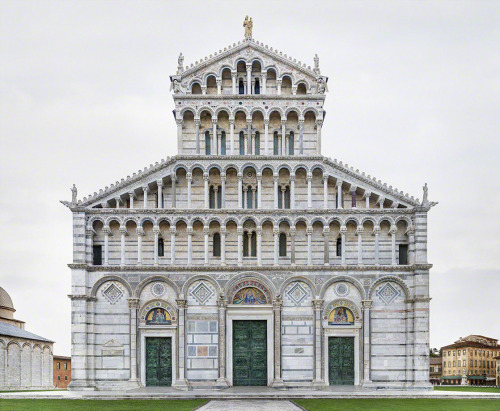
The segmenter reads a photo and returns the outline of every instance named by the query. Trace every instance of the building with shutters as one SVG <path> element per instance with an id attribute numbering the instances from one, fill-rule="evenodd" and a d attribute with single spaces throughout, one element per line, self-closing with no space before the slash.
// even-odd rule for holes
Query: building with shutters
<path id="1" fill-rule="evenodd" d="M 421 201 L 361 171 L 322 155 L 321 147 L 328 77 L 321 73 L 317 55 L 311 67 L 253 38 L 251 20 L 245 19 L 245 39 L 186 66 L 181 53 L 176 73 L 171 78 L 179 155 L 161 160 L 80 200 L 74 186 L 72 200 L 63 202 L 73 213 L 72 311 L 72 389 L 121 389 L 142 386 L 172 386 L 180 389 L 213 388 L 248 385 L 277 387 L 321 387 L 337 384 L 372 387 L 429 388 L 429 271 L 431 267 L 427 260 L 427 213 L 434 204 L 427 199 L 427 186 Z M 160 143 L 173 144 L 172 136 Z"/>

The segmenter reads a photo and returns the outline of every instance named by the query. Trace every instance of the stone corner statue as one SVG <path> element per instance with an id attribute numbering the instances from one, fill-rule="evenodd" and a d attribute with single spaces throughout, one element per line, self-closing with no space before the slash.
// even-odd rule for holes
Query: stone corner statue
<path id="1" fill-rule="evenodd" d="M 319 75 L 320 75 L 319 60 L 319 58 L 317 54 L 315 54 L 314 61 L 314 72 Z"/>
<path id="2" fill-rule="evenodd" d="M 247 16 L 246 16 L 244 21 L 243 26 L 245 29 L 245 34 L 244 36 L 245 40 L 251 40 L 252 38 L 252 33 L 253 23 L 252 18 L 250 18 Z"/>
<path id="3" fill-rule="evenodd" d="M 184 57 L 182 53 L 183 52 L 181 52 L 178 58 L 178 63 L 177 74 L 181 74 L 183 71 L 183 67 Z"/>
<path id="4" fill-rule="evenodd" d="M 426 182 L 423 187 L 423 196 L 422 205 L 427 205 L 429 204 L 428 197 L 428 187 Z"/>
<path id="5" fill-rule="evenodd" d="M 72 197 L 72 203 L 73 205 L 77 203 L 77 189 L 75 184 L 74 183 L 72 189 L 71 187 Z"/>

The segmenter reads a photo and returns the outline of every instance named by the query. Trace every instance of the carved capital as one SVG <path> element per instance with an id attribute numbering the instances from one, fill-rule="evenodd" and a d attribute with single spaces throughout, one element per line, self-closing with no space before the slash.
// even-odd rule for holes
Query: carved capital
<path id="1" fill-rule="evenodd" d="M 221 226 L 220 228 L 220 232 L 222 235 L 226 235 L 227 231 L 227 230 L 226 226 Z"/>
<path id="2" fill-rule="evenodd" d="M 361 235 L 364 231 L 364 229 L 362 225 L 358 225 L 356 229 L 356 235 Z"/>
<path id="3" fill-rule="evenodd" d="M 186 309 L 187 307 L 187 300 L 183 299 L 180 299 L 176 300 L 177 307 L 180 309 Z"/>
<path id="4" fill-rule="evenodd" d="M 174 227 L 170 227 L 170 233 L 175 235 L 177 232 L 175 225 Z"/>
<path id="5" fill-rule="evenodd" d="M 380 226 L 377 225 L 376 227 L 375 225 L 372 233 L 373 235 L 377 235 L 380 234 L 381 229 Z"/>
<path id="6" fill-rule="evenodd" d="M 312 179 L 312 174 L 311 172 L 307 172 L 306 176 L 306 180 L 309 181 L 313 180 Z"/>
<path id="7" fill-rule="evenodd" d="M 394 225 L 393 225 L 390 227 L 389 234 L 394 235 L 395 235 L 397 231 L 397 227 Z"/>
<path id="8" fill-rule="evenodd" d="M 128 303 L 129 309 L 134 310 L 132 309 L 137 309 L 139 308 L 139 304 L 140 300 L 137 298 L 128 298 Z"/>
<path id="9" fill-rule="evenodd" d="M 312 303 L 315 311 L 321 311 L 322 307 L 324 303 L 324 300 L 320 299 L 315 299 L 311 301 L 313 302 Z"/>
<path id="10" fill-rule="evenodd" d="M 192 174 L 193 173 L 189 172 L 187 173 L 186 174 L 186 180 L 188 181 L 192 181 Z"/>
<path id="11" fill-rule="evenodd" d="M 153 232 L 155 235 L 159 235 L 160 234 L 160 230 L 159 226 L 154 226 L 153 228 Z"/>
<path id="12" fill-rule="evenodd" d="M 366 198 L 370 198 L 370 197 L 372 193 L 369 191 L 365 191 L 362 198 L 364 199 Z"/>
<path id="13" fill-rule="evenodd" d="M 144 193 L 150 192 L 149 191 L 149 187 L 147 186 L 143 186 L 142 189 Z"/>
<path id="14" fill-rule="evenodd" d="M 210 233 L 209 226 L 204 226 L 203 228 L 203 232 L 205 236 L 208 236 Z"/>
<path id="15" fill-rule="evenodd" d="M 262 226 L 257 226 L 256 231 L 258 236 L 262 235 Z"/>
<path id="16" fill-rule="evenodd" d="M 296 227 L 291 227 L 290 230 L 290 236 L 295 236 L 296 234 Z"/>
<path id="17" fill-rule="evenodd" d="M 209 181 L 209 174 L 206 172 L 204 172 L 203 175 L 203 180 L 205 181 Z"/>
<path id="18" fill-rule="evenodd" d="M 131 199 L 134 198 L 134 199 L 138 197 L 136 196 L 135 192 L 129 192 L 128 194 Z"/>
<path id="19" fill-rule="evenodd" d="M 156 183 L 158 187 L 162 187 L 163 186 L 163 182 L 160 178 L 160 180 L 157 180 Z"/>
<path id="20" fill-rule="evenodd" d="M 340 188 L 342 187 L 343 181 L 338 179 L 337 180 L 336 185 L 339 189 Z"/>
<path id="21" fill-rule="evenodd" d="M 410 225 L 407 230 L 406 233 L 408 235 L 414 235 L 415 233 L 415 227 L 412 225 Z"/>
<path id="22" fill-rule="evenodd" d="M 102 230 L 105 235 L 112 235 L 112 233 L 110 227 L 106 225 L 107 226 L 103 226 L 103 230 Z"/>
<path id="23" fill-rule="evenodd" d="M 267 125 L 269 125 L 270 120 L 268 119 L 270 118 L 265 118 L 264 120 L 264 124 Z"/>
<path id="24" fill-rule="evenodd" d="M 307 226 L 306 229 L 306 235 L 310 236 L 311 234 L 312 236 L 313 230 L 312 226 Z"/>
<path id="25" fill-rule="evenodd" d="M 316 126 L 319 128 L 321 128 L 323 124 L 323 120 L 322 119 L 318 119 L 317 121 L 316 119 Z"/>
<path id="26" fill-rule="evenodd" d="M 340 227 L 339 234 L 346 234 L 347 232 L 347 227 L 344 225 L 343 225 Z"/>
<path id="27" fill-rule="evenodd" d="M 327 226 L 326 225 L 323 229 L 323 234 L 325 235 L 329 235 L 330 231 L 330 228 Z"/>
<path id="28" fill-rule="evenodd" d="M 217 117 L 213 117 L 212 120 L 212 125 L 216 124 L 214 125 L 216 125 L 218 120 Z"/>
<path id="29" fill-rule="evenodd" d="M 363 310 L 367 310 L 371 309 L 373 304 L 373 300 L 362 300 L 362 308 Z"/>
<path id="30" fill-rule="evenodd" d="M 193 227 L 191 226 L 187 226 L 186 231 L 188 235 L 193 235 Z"/>
<path id="31" fill-rule="evenodd" d="M 128 235 L 128 234 L 127 230 L 125 226 L 120 226 L 119 229 L 120 234 L 124 235 Z"/>
<path id="32" fill-rule="evenodd" d="M 195 125 L 198 127 L 200 126 L 201 122 L 202 121 L 198 118 L 195 118 L 194 121 L 195 121 Z"/>
<path id="33" fill-rule="evenodd" d="M 273 234 L 276 236 L 280 234 L 280 232 L 279 227 L 275 227 L 277 226 L 273 227 Z"/>
<path id="34" fill-rule="evenodd" d="M 351 185 L 350 188 L 349 192 L 351 193 L 351 194 L 356 192 L 357 188 L 357 186 L 355 185 Z"/>
<path id="35" fill-rule="evenodd" d="M 283 305 L 283 302 L 281 296 L 278 295 L 273 301 L 272 303 L 273 305 L 273 310 L 281 310 Z"/>
<path id="36" fill-rule="evenodd" d="M 145 234 L 144 229 L 142 227 L 138 226 L 136 230 L 137 234 L 137 236 L 144 236 Z"/>

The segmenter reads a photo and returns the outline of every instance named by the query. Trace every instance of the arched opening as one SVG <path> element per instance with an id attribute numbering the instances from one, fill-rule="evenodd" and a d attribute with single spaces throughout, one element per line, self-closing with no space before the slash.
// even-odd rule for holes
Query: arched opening
<path id="1" fill-rule="evenodd" d="M 197 95 L 201 95 L 202 93 L 201 85 L 198 83 L 194 83 L 192 86 L 192 94 Z"/>
<path id="2" fill-rule="evenodd" d="M 209 191 L 209 205 L 210 209 L 215 209 L 216 201 L 216 197 L 215 190 L 214 186 L 210 186 Z"/>
<path id="3" fill-rule="evenodd" d="M 291 95 L 292 93 L 292 81 L 290 77 L 288 76 L 283 76 L 282 81 L 281 90 L 281 94 L 284 95 Z"/>
<path id="4" fill-rule="evenodd" d="M 232 92 L 232 81 L 231 72 L 230 68 L 224 68 L 222 71 L 221 77 L 222 81 L 221 88 L 222 86 L 222 94 L 231 94 Z"/>
<path id="5" fill-rule="evenodd" d="M 225 131 L 222 131 L 221 134 L 221 155 L 226 155 L 226 135 Z"/>
<path id="6" fill-rule="evenodd" d="M 273 153 L 274 155 L 278 155 L 279 153 L 279 140 L 278 131 L 274 131 L 273 136 Z"/>
<path id="7" fill-rule="evenodd" d="M 162 238 L 158 238 L 158 256 L 160 257 L 164 257 L 165 252 L 164 243 L 164 239 Z"/>
<path id="8" fill-rule="evenodd" d="M 268 69 L 267 72 L 266 90 L 266 94 L 277 94 L 277 86 L 276 81 L 277 77 L 276 72 L 274 69 Z"/>
<path id="9" fill-rule="evenodd" d="M 260 133 L 257 131 L 256 130 L 255 137 L 255 155 L 260 155 Z"/>
<path id="10" fill-rule="evenodd" d="M 240 131 L 239 136 L 239 153 L 240 155 L 244 155 L 245 153 L 245 143 L 244 145 L 245 139 L 244 132 L 242 131 Z"/>
<path id="11" fill-rule="evenodd" d="M 289 151 L 289 155 L 294 155 L 294 133 L 292 130 L 289 135 L 289 145 L 288 143 Z"/>
<path id="12" fill-rule="evenodd" d="M 216 257 L 220 257 L 221 255 L 221 238 L 219 233 L 215 233 L 213 236 L 213 256 Z"/>
<path id="13" fill-rule="evenodd" d="M 212 95 L 218 94 L 217 93 L 217 88 L 216 77 L 212 75 L 207 77 L 207 94 Z"/>
<path id="14" fill-rule="evenodd" d="M 282 257 L 286 257 L 287 255 L 287 237 L 285 233 L 280 233 L 279 238 L 279 256 Z"/>
<path id="15" fill-rule="evenodd" d="M 297 95 L 305 95 L 307 94 L 306 85 L 304 83 L 300 83 L 297 88 Z"/>
<path id="16" fill-rule="evenodd" d="M 255 93 L 256 95 L 260 94 L 260 83 L 259 79 L 256 79 L 255 82 Z"/>
<path id="17" fill-rule="evenodd" d="M 243 256 L 246 257 L 255 257 L 256 255 L 256 233 L 253 231 L 244 231 L 243 236 Z"/>
<path id="18" fill-rule="evenodd" d="M 211 153 L 211 140 L 209 131 L 207 130 L 205 133 L 205 153 L 206 155 L 210 155 Z"/>
<path id="19" fill-rule="evenodd" d="M 241 95 L 245 94 L 245 84 L 242 78 L 241 80 L 240 78 L 239 83 L 239 94 Z"/>

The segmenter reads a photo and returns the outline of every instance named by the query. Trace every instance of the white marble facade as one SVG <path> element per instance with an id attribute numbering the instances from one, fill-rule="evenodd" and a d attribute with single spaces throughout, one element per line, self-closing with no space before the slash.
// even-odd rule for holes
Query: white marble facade
<path id="1" fill-rule="evenodd" d="M 247 38 L 184 68 L 181 54 L 176 75 L 171 76 L 177 126 L 178 155 L 158 162 L 79 201 L 74 188 L 72 202 L 64 202 L 73 212 L 74 254 L 72 265 L 72 389 L 118 389 L 145 385 L 145 339 L 160 336 L 172 338 L 172 385 L 182 390 L 203 387 L 223 388 L 233 385 L 233 321 L 243 320 L 267 320 L 267 385 L 274 387 L 321 387 L 329 384 L 328 338 L 338 336 L 354 338 L 354 384 L 373 387 L 424 388 L 429 387 L 429 264 L 427 260 L 427 213 L 434 204 L 427 200 L 427 188 L 422 202 L 348 165 L 320 155 L 327 77 L 321 75 L 317 56 L 312 68 L 251 38 Z M 263 298 L 260 304 L 235 304 L 239 290 L 255 287 Z M 329 325 L 329 314 L 338 307 L 346 307 L 354 319 L 347 325 Z M 172 321 L 165 325 L 149 325 L 146 316 L 156 307 L 163 308 Z"/>

